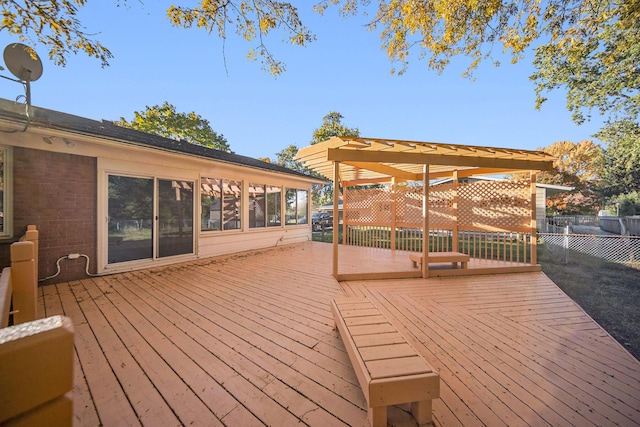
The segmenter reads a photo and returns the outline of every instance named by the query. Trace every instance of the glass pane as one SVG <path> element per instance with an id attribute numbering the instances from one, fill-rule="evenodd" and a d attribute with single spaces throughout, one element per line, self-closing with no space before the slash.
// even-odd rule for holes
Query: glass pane
<path id="1" fill-rule="evenodd" d="M 217 230 L 221 230 L 222 221 L 221 210 L 222 203 L 221 192 L 221 180 L 209 178 L 202 178 L 201 185 L 201 231 Z"/>
<path id="2" fill-rule="evenodd" d="M 189 181 L 169 180 L 158 179 L 158 186 L 159 201 L 158 206 L 158 257 L 162 257 L 193 253 L 193 193 L 194 183 Z"/>
<path id="3" fill-rule="evenodd" d="M 308 224 L 308 207 L 307 209 L 308 204 L 307 199 L 308 201 L 308 195 L 307 191 L 303 190 L 297 190 L 297 224 Z"/>
<path id="4" fill-rule="evenodd" d="M 153 237 L 152 233 L 153 219 L 153 195 L 154 186 L 153 179 L 145 178 L 138 178 L 110 175 L 108 179 L 108 213 L 109 217 L 108 226 L 108 263 L 113 263 L 151 258 L 153 257 Z"/>
<path id="5" fill-rule="evenodd" d="M 223 224 L 223 230 L 236 229 L 241 229 L 241 194 L 242 182 L 233 180 L 223 180 L 223 202 L 222 206 Z"/>
<path id="6" fill-rule="evenodd" d="M 285 193 L 286 213 L 285 224 L 288 225 L 297 224 L 296 213 L 297 191 L 294 189 L 287 188 Z"/>
<path id="7" fill-rule="evenodd" d="M 256 184 L 249 183 L 249 228 L 265 227 L 265 203 L 266 199 L 265 190 L 265 186 Z"/>
<path id="8" fill-rule="evenodd" d="M 267 186 L 267 226 L 281 226 L 281 187 Z"/>

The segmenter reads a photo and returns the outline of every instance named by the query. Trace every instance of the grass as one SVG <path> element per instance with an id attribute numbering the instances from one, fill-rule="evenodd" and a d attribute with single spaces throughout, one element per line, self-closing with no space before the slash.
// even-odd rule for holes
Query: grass
<path id="1" fill-rule="evenodd" d="M 640 360 L 640 269 L 611 262 L 581 253 L 569 253 L 568 262 L 564 264 L 564 254 L 560 255 L 549 251 L 541 244 L 538 248 L 538 261 L 541 265 L 543 272 L 590 315 L 598 323 L 633 355 Z"/>

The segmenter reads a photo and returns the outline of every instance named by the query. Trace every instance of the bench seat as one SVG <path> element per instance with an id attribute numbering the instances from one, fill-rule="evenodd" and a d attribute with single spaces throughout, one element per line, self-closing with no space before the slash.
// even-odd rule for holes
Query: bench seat
<path id="1" fill-rule="evenodd" d="M 367 402 L 369 422 L 374 427 L 387 427 L 387 406 L 406 403 L 411 403 L 412 414 L 420 426 L 432 422 L 432 399 L 439 398 L 440 382 L 439 375 L 431 366 L 406 340 L 373 303 L 366 298 L 340 297 L 332 300 L 331 307 L 334 319 Z"/>
<path id="2" fill-rule="evenodd" d="M 462 269 L 466 269 L 470 259 L 469 255 L 457 252 L 429 252 L 428 257 L 428 263 L 438 263 L 451 262 L 453 268 L 457 268 L 457 264 L 460 263 Z M 416 253 L 408 254 L 414 268 L 422 265 L 423 258 L 422 253 Z"/>

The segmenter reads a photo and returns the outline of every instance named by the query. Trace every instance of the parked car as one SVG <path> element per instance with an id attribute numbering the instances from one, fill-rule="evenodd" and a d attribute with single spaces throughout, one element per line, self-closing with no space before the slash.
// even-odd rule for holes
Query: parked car
<path id="1" fill-rule="evenodd" d="M 333 219 L 328 213 L 324 212 L 317 212 L 312 214 L 312 230 L 315 231 L 320 231 L 320 230 L 333 227 Z"/>

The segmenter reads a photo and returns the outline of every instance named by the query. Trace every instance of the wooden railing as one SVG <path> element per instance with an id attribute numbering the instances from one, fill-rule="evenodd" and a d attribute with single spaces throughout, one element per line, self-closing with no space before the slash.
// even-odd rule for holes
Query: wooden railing
<path id="1" fill-rule="evenodd" d="M 5 327 L 9 325 L 11 316 L 13 325 L 35 320 L 37 316 L 36 303 L 37 305 L 38 237 L 39 233 L 34 225 L 29 225 L 25 234 L 21 237 L 19 242 L 13 243 L 10 248 L 11 266 L 3 269 L 0 281 L 0 327 Z"/>
<path id="2" fill-rule="evenodd" d="M 11 266 L 3 269 L 0 278 L 0 379 L 2 394 L 0 401 L 0 425 L 40 426 L 45 425 L 72 426 L 72 406 L 74 339 L 73 325 L 69 318 L 60 315 L 37 320 L 37 276 L 38 232 L 35 226 L 29 226 L 25 235 L 10 247 Z"/>
<path id="3" fill-rule="evenodd" d="M 452 229 L 439 229 L 433 228 L 428 231 L 429 252 L 459 252 L 467 254 L 473 258 L 478 259 L 524 263 L 531 263 L 530 233 L 522 231 L 506 231 L 458 230 L 457 236 Z M 388 226 L 363 226 L 346 225 L 344 235 L 344 243 L 351 245 L 358 246 L 419 252 L 422 252 L 423 234 L 422 227 L 410 227 L 396 228 L 395 235 Z"/>

